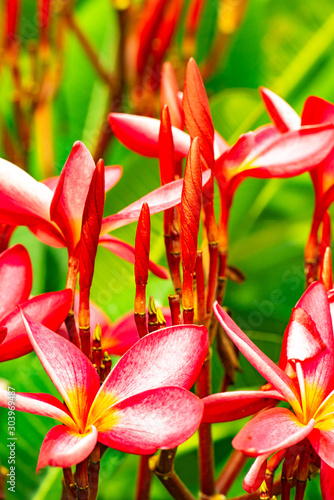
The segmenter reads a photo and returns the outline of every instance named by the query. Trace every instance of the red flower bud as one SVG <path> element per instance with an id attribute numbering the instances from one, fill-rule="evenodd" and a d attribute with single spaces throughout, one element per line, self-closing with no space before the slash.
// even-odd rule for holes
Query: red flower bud
<path id="1" fill-rule="evenodd" d="M 175 171 L 174 148 L 173 138 L 171 126 L 171 123 L 168 106 L 165 105 L 161 111 L 161 121 L 159 133 L 159 159 L 160 173 L 161 185 L 163 185 L 174 180 L 175 180 Z"/>
<path id="2" fill-rule="evenodd" d="M 214 162 L 214 153 L 213 149 L 214 133 L 214 129 L 208 100 L 202 79 L 198 68 L 194 59 L 192 58 L 188 61 L 184 88 L 183 103 L 183 107 L 186 127 L 192 139 L 199 137 L 201 149 L 201 153 L 204 160 L 206 168 L 213 168 Z"/>
<path id="3" fill-rule="evenodd" d="M 182 299 L 184 308 L 193 308 L 193 277 L 197 254 L 197 243 L 199 228 L 202 196 L 201 167 L 199 144 L 199 139 L 195 138 L 191 145 L 187 160 L 185 171 L 184 183 L 181 200 L 181 244 L 183 275 L 183 284 Z"/>

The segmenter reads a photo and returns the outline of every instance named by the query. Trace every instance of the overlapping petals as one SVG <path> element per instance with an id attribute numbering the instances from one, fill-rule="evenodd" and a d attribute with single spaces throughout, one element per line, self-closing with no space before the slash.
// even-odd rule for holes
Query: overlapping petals
<path id="1" fill-rule="evenodd" d="M 271 408 L 261 412 L 246 425 L 233 440 L 234 447 L 251 456 L 259 457 L 257 472 L 250 476 L 250 483 L 245 485 L 247 491 L 251 491 L 263 472 L 261 457 L 265 460 L 267 456 L 277 451 L 293 447 L 307 438 L 323 462 L 322 484 L 328 481 L 328 469 L 334 466 L 332 451 L 334 443 L 334 389 L 333 366 L 334 357 L 332 321 L 327 293 L 322 284 L 315 282 L 307 290 L 297 304 L 285 333 L 280 364 L 285 371 L 278 367 L 253 344 L 218 304 L 214 305 L 215 314 L 226 332 L 239 349 L 272 386 L 276 390 L 232 392 L 214 395 L 204 398 L 205 408 L 203 422 L 225 421 L 245 416 L 264 408 L 274 401 L 285 400 L 291 405 L 293 412 L 286 408 Z"/>
<path id="2" fill-rule="evenodd" d="M 65 405 L 52 396 L 41 394 L 17 394 L 17 409 L 56 418 L 66 426 L 55 426 L 47 435 L 42 446 L 37 469 L 49 465 L 67 467 L 80 462 L 90 454 L 97 441 L 127 452 L 144 454 L 152 453 L 158 448 L 172 448 L 189 438 L 194 433 L 200 422 L 204 404 L 194 395 L 187 391 L 196 379 L 206 356 L 208 345 L 207 330 L 203 327 L 186 325 L 162 329 L 148 335 L 136 343 L 118 362 L 101 387 L 94 367 L 82 352 L 69 342 L 27 317 L 24 320 L 28 335 L 38 357 L 64 400 Z M 0 405 L 7 406 L 7 391 L 0 390 Z"/>
<path id="3" fill-rule="evenodd" d="M 32 351 L 31 345 L 26 333 L 17 304 L 36 320 L 41 322 L 53 330 L 57 330 L 69 311 L 71 303 L 72 293 L 68 290 L 43 294 L 29 299 L 32 283 L 32 267 L 28 252 L 22 245 L 16 245 L 1 253 L 0 258 L 0 277 L 1 281 L 0 300 L 0 361 L 4 361 L 19 357 Z"/>

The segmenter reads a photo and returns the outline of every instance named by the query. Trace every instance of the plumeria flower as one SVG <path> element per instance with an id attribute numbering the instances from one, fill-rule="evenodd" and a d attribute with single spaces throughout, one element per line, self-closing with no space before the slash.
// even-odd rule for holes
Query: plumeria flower
<path id="1" fill-rule="evenodd" d="M 319 228 L 321 224 L 325 224 L 326 213 L 334 198 L 334 172 L 333 168 L 334 156 L 333 142 L 330 152 L 316 167 L 310 171 L 315 193 L 315 206 L 312 225 L 309 238 L 305 250 L 305 258 L 309 271 L 308 281 L 310 282 L 317 278 L 321 261 L 323 254 L 322 250 L 319 246 L 318 235 Z M 281 98 L 271 91 L 265 88 L 261 88 L 261 94 L 269 114 L 280 133 L 285 134 L 298 129 L 302 126 L 309 126 L 330 124 L 334 124 L 334 105 L 331 103 L 317 96 L 311 96 L 306 99 L 300 118 L 290 105 Z"/>
<path id="2" fill-rule="evenodd" d="M 224 421 L 245 416 L 242 412 L 242 403 L 250 402 L 256 407 L 257 402 L 281 400 L 289 403 L 292 409 L 282 408 L 270 408 L 258 414 L 241 430 L 232 443 L 235 448 L 250 456 L 259 457 L 243 485 L 249 492 L 257 489 L 264 479 L 266 459 L 275 452 L 293 447 L 307 439 L 321 460 L 321 484 L 323 499 L 328 500 L 332 498 L 334 465 L 333 455 L 334 437 L 334 340 L 331 314 L 327 293 L 322 284 L 315 282 L 307 290 L 294 308 L 284 339 L 282 353 L 279 367 L 255 346 L 216 302 L 214 310 L 219 322 L 238 348 L 267 381 L 271 384 L 273 390 L 232 392 L 212 395 L 204 399 L 205 407 L 203 422 L 213 422 Z"/>
<path id="3" fill-rule="evenodd" d="M 172 130 L 176 162 L 187 156 L 191 140 L 197 136 L 200 140 L 202 159 L 202 167 L 212 169 L 220 190 L 221 210 L 219 228 L 219 246 L 221 252 L 225 252 L 228 244 L 227 228 L 231 206 L 236 189 L 243 180 L 248 177 L 271 178 L 283 178 L 298 175 L 309 170 L 322 161 L 330 152 L 334 137 L 334 132 L 331 124 L 296 127 L 282 135 L 274 125 L 268 125 L 242 135 L 232 147 L 214 130 L 208 101 L 203 83 L 194 59 L 189 59 L 183 96 L 183 107 L 186 127 L 189 134 L 173 126 Z M 118 113 L 111 113 L 108 118 L 114 134 L 125 146 L 139 154 L 150 157 L 159 157 L 159 139 L 160 121 L 152 118 Z"/>
<path id="4" fill-rule="evenodd" d="M 95 164 L 91 155 L 85 146 L 79 140 L 74 145 L 59 178 L 55 177 L 39 182 L 18 167 L 4 159 L 0 159 L 0 222 L 10 226 L 26 225 L 40 240 L 49 245 L 57 247 L 67 247 L 70 258 L 77 255 L 81 232 L 82 217 L 88 192 L 95 168 Z M 108 234 L 112 230 L 138 220 L 142 204 L 147 201 L 151 214 L 157 213 L 180 203 L 183 181 L 179 179 L 153 191 L 117 213 L 102 219 L 100 244 L 117 255 L 133 263 L 134 259 L 134 247 Z M 117 183 L 121 176 L 122 170 L 120 166 L 105 167 L 105 186 L 107 191 Z M 156 265 L 150 261 L 150 270 L 162 278 L 168 278 L 168 274 L 164 268 Z M 203 175 L 203 183 L 208 181 L 210 175 Z"/>
<path id="5" fill-rule="evenodd" d="M 28 251 L 21 245 L 15 245 L 0 254 L 0 280 L 1 284 L 0 295 L 0 361 L 4 361 L 19 357 L 32 351 L 32 347 L 21 319 L 21 315 L 17 305 L 21 306 L 22 310 L 49 328 L 56 331 L 64 320 L 71 306 L 72 294 L 70 290 L 65 290 L 42 294 L 29 299 L 32 286 L 32 268 Z"/>
<path id="6" fill-rule="evenodd" d="M 25 321 L 28 336 L 40 361 L 63 399 L 64 404 L 54 397 L 47 394 L 16 393 L 16 409 L 57 419 L 62 424 L 52 428 L 45 437 L 38 461 L 37 470 L 47 465 L 68 467 L 83 461 L 93 450 L 97 442 L 128 453 L 143 454 L 153 453 L 159 448 L 173 448 L 185 441 L 196 431 L 202 417 L 203 403 L 194 395 L 187 391 L 195 381 L 204 361 L 208 347 L 207 332 L 204 327 L 186 325 L 167 328 L 149 334 L 135 344 L 119 361 L 101 386 L 95 368 L 83 353 L 72 344 L 27 317 Z M 7 407 L 7 391 L 1 390 L 0 395 L 0 405 Z"/>

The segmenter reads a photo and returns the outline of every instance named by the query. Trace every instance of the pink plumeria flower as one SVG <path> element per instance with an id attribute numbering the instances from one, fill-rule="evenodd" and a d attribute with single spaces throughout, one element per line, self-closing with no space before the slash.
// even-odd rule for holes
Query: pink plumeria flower
<path id="1" fill-rule="evenodd" d="M 26 318 L 25 323 L 28 335 L 38 357 L 63 399 L 64 404 L 54 397 L 47 394 L 16 394 L 16 409 L 55 418 L 63 424 L 52 428 L 45 437 L 38 461 L 37 470 L 47 465 L 68 467 L 83 461 L 93 450 L 97 442 L 128 453 L 141 454 L 153 453 L 159 448 L 173 448 L 185 441 L 195 432 L 201 420 L 203 409 L 203 402 L 188 391 L 196 379 L 206 356 L 208 345 L 207 332 L 204 327 L 186 325 L 167 328 L 149 334 L 135 344 L 119 361 L 101 386 L 95 369 L 86 356 L 71 343 L 55 334 L 40 324 Z M 0 405 L 7 407 L 7 392 L 2 390 L 0 394 Z"/>
<path id="2" fill-rule="evenodd" d="M 214 422 L 232 419 L 233 412 L 235 418 L 241 418 L 242 402 L 252 402 L 255 412 L 257 403 L 263 402 L 264 397 L 269 401 L 281 400 L 289 403 L 293 411 L 286 408 L 271 408 L 260 413 L 245 426 L 234 439 L 232 443 L 234 447 L 248 455 L 258 458 L 243 485 L 250 492 L 257 488 L 264 479 L 266 459 L 275 452 L 296 446 L 307 438 L 321 459 L 321 487 L 324 500 L 332 500 L 334 465 L 333 451 L 334 441 L 334 341 L 331 313 L 327 293 L 322 284 L 315 282 L 306 291 L 294 309 L 285 335 L 280 363 L 281 369 L 255 346 L 217 303 L 213 306 L 215 313 L 221 325 L 240 351 L 272 386 L 272 391 L 247 391 L 216 394 L 205 398 L 204 422 Z"/>
<path id="3" fill-rule="evenodd" d="M 5 361 L 19 357 L 32 351 L 32 347 L 21 319 L 21 315 L 17 305 L 21 306 L 22 310 L 38 321 L 44 324 L 49 328 L 56 331 L 64 320 L 71 306 L 72 294 L 70 290 L 65 290 L 42 294 L 29 299 L 32 286 L 32 268 L 28 251 L 21 245 L 15 245 L 0 254 L 0 280 L 1 284 L 0 293 L 0 361 Z"/>

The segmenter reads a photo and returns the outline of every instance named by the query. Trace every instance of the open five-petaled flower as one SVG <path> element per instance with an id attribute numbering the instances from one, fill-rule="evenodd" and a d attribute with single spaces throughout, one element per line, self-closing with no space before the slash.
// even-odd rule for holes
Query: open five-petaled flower
<path id="1" fill-rule="evenodd" d="M 99 378 L 91 362 L 72 344 L 41 325 L 26 318 L 25 323 L 30 340 L 38 357 L 64 400 L 64 404 L 49 394 L 16 393 L 16 409 L 55 418 L 63 424 L 52 428 L 44 439 L 39 458 L 37 470 L 47 465 L 66 467 L 79 463 L 89 456 L 98 442 L 125 452 L 139 454 L 151 454 L 158 448 L 173 448 L 188 439 L 196 430 L 202 417 L 203 402 L 187 390 L 195 381 L 205 358 L 208 344 L 206 328 L 196 326 L 181 326 L 166 328 L 148 335 L 136 343 L 120 360 L 100 387 Z M 0 405 L 7 406 L 7 391 L 0 390 Z"/>
<path id="2" fill-rule="evenodd" d="M 242 402 L 251 402 L 256 412 L 256 403 L 265 400 L 285 400 L 291 405 L 293 412 L 286 408 L 271 408 L 260 413 L 248 423 L 233 440 L 233 447 L 251 456 L 258 457 L 253 473 L 248 475 L 248 481 L 244 482 L 244 487 L 249 491 L 258 488 L 265 476 L 265 462 L 268 456 L 277 451 L 293 447 L 307 438 L 321 459 L 321 482 L 323 498 L 327 500 L 333 498 L 334 488 L 333 482 L 334 462 L 333 454 L 334 438 L 334 343 L 332 323 L 329 302 L 325 288 L 316 281 L 306 291 L 294 309 L 284 337 L 283 346 L 279 367 L 257 348 L 219 305 L 215 304 L 214 309 L 220 323 L 238 348 L 274 388 L 269 391 L 255 391 L 231 392 L 213 395 L 204 399 L 205 405 L 203 422 L 215 422 L 243 417 Z"/>

